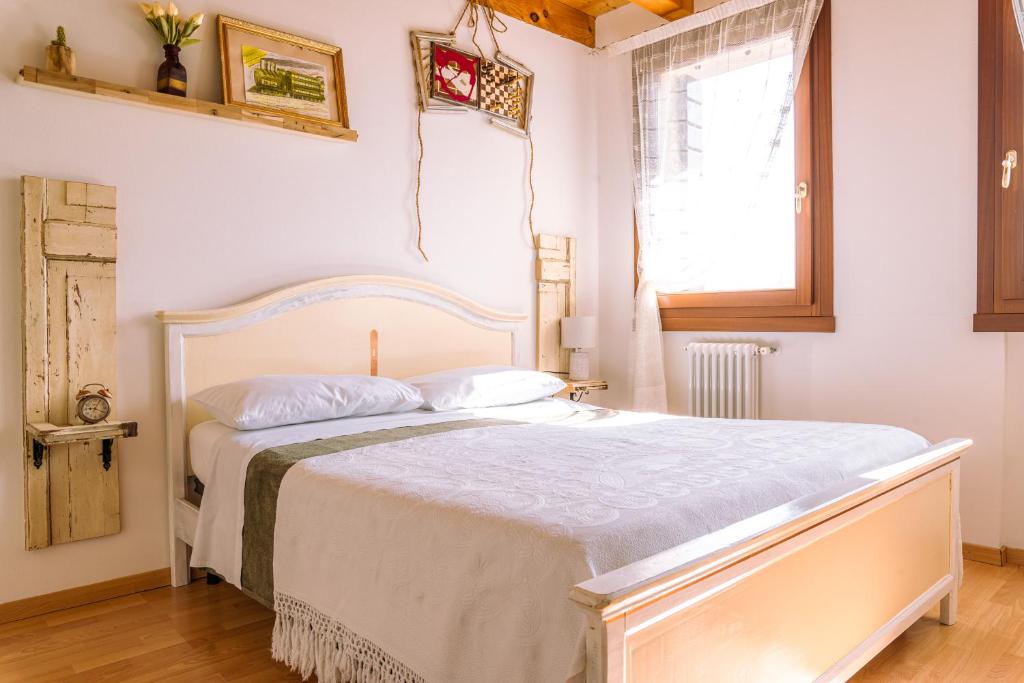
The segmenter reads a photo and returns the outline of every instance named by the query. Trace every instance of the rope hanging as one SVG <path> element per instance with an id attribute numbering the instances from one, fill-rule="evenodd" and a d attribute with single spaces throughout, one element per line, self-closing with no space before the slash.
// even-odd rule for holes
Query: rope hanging
<path id="1" fill-rule="evenodd" d="M 483 58 L 483 52 L 477 41 L 477 36 L 482 17 L 486 24 L 490 34 L 496 53 L 501 54 L 500 46 L 496 34 L 507 32 L 508 27 L 489 4 L 481 0 L 467 0 L 466 5 L 455 24 L 449 32 L 453 37 L 462 23 L 468 16 L 467 27 L 472 30 L 471 39 L 479 55 Z"/>
<path id="2" fill-rule="evenodd" d="M 507 32 L 508 27 L 486 0 L 467 0 L 466 4 L 449 33 L 453 38 L 464 21 L 471 30 L 471 40 L 479 56 L 484 58 L 482 49 L 477 39 L 479 28 L 482 23 L 486 25 L 494 47 L 496 56 L 502 54 L 497 34 Z M 418 228 L 417 237 L 417 248 L 426 263 L 430 261 L 423 246 L 423 235 L 424 229 L 420 199 L 422 190 L 423 180 L 424 143 L 422 131 L 422 121 L 426 103 L 420 101 L 417 111 L 417 128 L 418 154 L 415 202 Z M 534 181 L 534 168 L 535 152 L 532 134 L 525 133 L 529 146 L 528 169 L 528 180 L 530 199 L 528 214 L 528 221 L 530 233 L 535 243 L 536 235 L 533 218 L 536 196 Z"/>
<path id="3" fill-rule="evenodd" d="M 535 150 L 532 135 L 527 135 L 527 139 L 529 144 L 529 155 L 528 178 L 530 197 L 530 201 L 528 215 L 528 222 L 532 240 L 532 244 L 536 245 L 536 240 L 537 234 L 534 228 L 533 214 L 536 201 L 536 193 L 534 183 L 534 170 Z"/>
<path id="4" fill-rule="evenodd" d="M 420 200 L 422 185 L 422 172 L 424 153 L 424 148 L 422 132 L 422 122 L 423 112 L 422 107 L 418 109 L 417 124 L 417 134 L 419 149 L 417 172 L 416 195 L 416 211 L 418 226 L 417 248 L 426 263 L 430 261 L 423 247 L 423 227 L 422 214 Z"/>

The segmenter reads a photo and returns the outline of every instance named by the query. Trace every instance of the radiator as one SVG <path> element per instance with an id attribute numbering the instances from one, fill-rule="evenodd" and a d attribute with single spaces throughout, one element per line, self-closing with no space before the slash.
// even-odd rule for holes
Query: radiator
<path id="1" fill-rule="evenodd" d="M 691 343 L 686 348 L 689 359 L 689 395 L 690 415 L 698 417 L 760 419 L 760 361 L 763 356 L 773 353 L 775 349 L 752 343 Z"/>

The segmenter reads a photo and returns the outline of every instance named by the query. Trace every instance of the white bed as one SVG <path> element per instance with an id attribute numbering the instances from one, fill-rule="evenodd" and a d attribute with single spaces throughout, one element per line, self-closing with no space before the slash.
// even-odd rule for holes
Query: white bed
<path id="1" fill-rule="evenodd" d="M 693 419 L 599 411 L 554 399 L 505 408 L 414 413 L 343 419 L 242 433 L 212 421 L 192 429 L 191 454 L 206 484 L 191 564 L 212 569 L 241 588 L 245 478 L 254 455 L 276 446 L 413 425 L 483 418 L 538 424 L 539 431 L 512 425 L 497 428 L 502 434 L 487 440 L 485 428 L 304 459 L 281 482 L 274 560 L 275 584 L 310 612 L 315 604 L 331 605 L 329 613 L 317 612 L 317 620 L 332 620 L 367 641 L 358 650 L 375 645 L 429 681 L 564 681 L 584 671 L 585 616 L 564 599 L 567 588 L 872 470 L 897 463 L 929 447 L 923 438 L 901 429 L 869 425 Z M 400 586 L 406 593 L 429 595 L 420 608 L 394 602 Z M 438 644 L 472 642 L 488 644 L 477 651 L 462 645 L 457 656 Z M 487 563 L 518 565 L 513 578 L 484 568 Z M 379 525 L 372 517 L 390 519 L 386 533 L 366 533 Z M 415 516 L 404 515 L 410 496 L 415 498 Z M 602 420 L 570 419 L 590 412 Z M 496 536 L 508 538 L 495 549 L 489 541 Z M 431 640 L 417 641 L 416 634 L 433 633 Z M 322 518 L 335 520 L 325 532 Z"/>
<path id="2" fill-rule="evenodd" d="M 295 647 L 310 624 L 338 619 L 338 625 L 323 627 L 347 645 L 367 648 L 400 681 L 410 669 L 432 680 L 566 680 L 608 681 L 830 679 L 849 676 L 940 599 L 944 624 L 955 621 L 958 555 L 957 496 L 960 452 L 971 444 L 964 439 L 932 446 L 904 430 L 858 425 L 792 423 L 674 422 L 673 432 L 662 432 L 666 417 L 621 415 L 661 464 L 729 484 L 694 488 L 684 503 L 664 493 L 679 483 L 670 477 L 638 477 L 607 448 L 616 435 L 579 424 L 546 435 L 538 427 L 516 432 L 518 492 L 542 497 L 560 471 L 575 481 L 561 493 L 590 492 L 588 515 L 614 508 L 616 520 L 565 518 L 551 505 L 509 506 L 499 476 L 465 500 L 448 498 L 448 488 L 480 484 L 481 470 L 466 467 L 439 479 L 426 473 L 440 469 L 472 431 L 488 431 L 493 439 L 515 426 L 437 435 L 431 449 L 390 444 L 359 451 L 360 460 L 323 454 L 294 466 L 281 481 L 272 578 L 289 596 L 279 607 L 274 650 L 306 672 L 336 667 L 335 648 Z M 240 434 L 210 424 L 187 398 L 210 385 L 260 374 L 302 372 L 379 372 L 398 377 L 462 365 L 515 362 L 522 319 L 491 311 L 429 285 L 390 278 L 344 278 L 299 286 L 225 310 L 166 315 L 168 348 L 168 429 L 174 583 L 187 583 L 186 548 L 193 546 L 193 561 L 239 583 L 240 496 L 247 461 L 263 449 L 339 433 L 466 417 L 425 413 L 352 419 Z M 460 524 L 435 524 L 431 535 L 396 523 L 393 538 L 347 537 L 323 519 L 395 520 L 411 495 L 429 518 L 458 513 Z M 517 586 L 473 583 L 480 562 L 497 568 L 515 561 L 505 546 L 536 554 L 541 562 L 521 564 L 524 578 Z M 187 436 L 191 430 L 193 465 L 207 484 L 201 512 L 184 500 Z M 559 400 L 494 413 L 526 423 L 550 420 L 542 412 L 580 410 Z M 414 457 L 427 470 L 408 478 L 388 478 L 395 459 Z M 446 562 L 452 548 L 476 548 L 477 566 Z M 667 445 L 681 427 L 690 431 L 687 461 Z M 592 505 L 613 488 L 626 496 L 612 505 Z M 369 486 L 375 494 L 355 504 Z M 530 575 L 548 564 L 558 570 Z M 473 606 L 486 594 L 485 610 Z"/>

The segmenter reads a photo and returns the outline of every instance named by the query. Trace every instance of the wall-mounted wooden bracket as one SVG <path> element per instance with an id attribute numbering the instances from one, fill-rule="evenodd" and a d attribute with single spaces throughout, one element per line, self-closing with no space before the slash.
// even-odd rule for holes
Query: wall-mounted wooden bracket
<path id="1" fill-rule="evenodd" d="M 98 440 L 102 442 L 101 456 L 104 470 L 109 471 L 112 463 L 113 443 L 115 438 L 131 438 L 138 435 L 137 422 L 119 422 L 59 427 L 49 423 L 31 423 L 26 426 L 26 433 L 32 441 L 32 454 L 34 467 L 39 470 L 43 464 L 43 458 L 49 445 L 79 443 Z"/>

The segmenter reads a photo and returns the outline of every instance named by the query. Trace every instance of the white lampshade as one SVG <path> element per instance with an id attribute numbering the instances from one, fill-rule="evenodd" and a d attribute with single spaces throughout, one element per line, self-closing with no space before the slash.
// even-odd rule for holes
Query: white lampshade
<path id="1" fill-rule="evenodd" d="M 579 349 L 595 348 L 597 344 L 597 322 L 595 317 L 589 316 L 578 316 L 561 318 L 561 344 L 562 348 Z"/>

